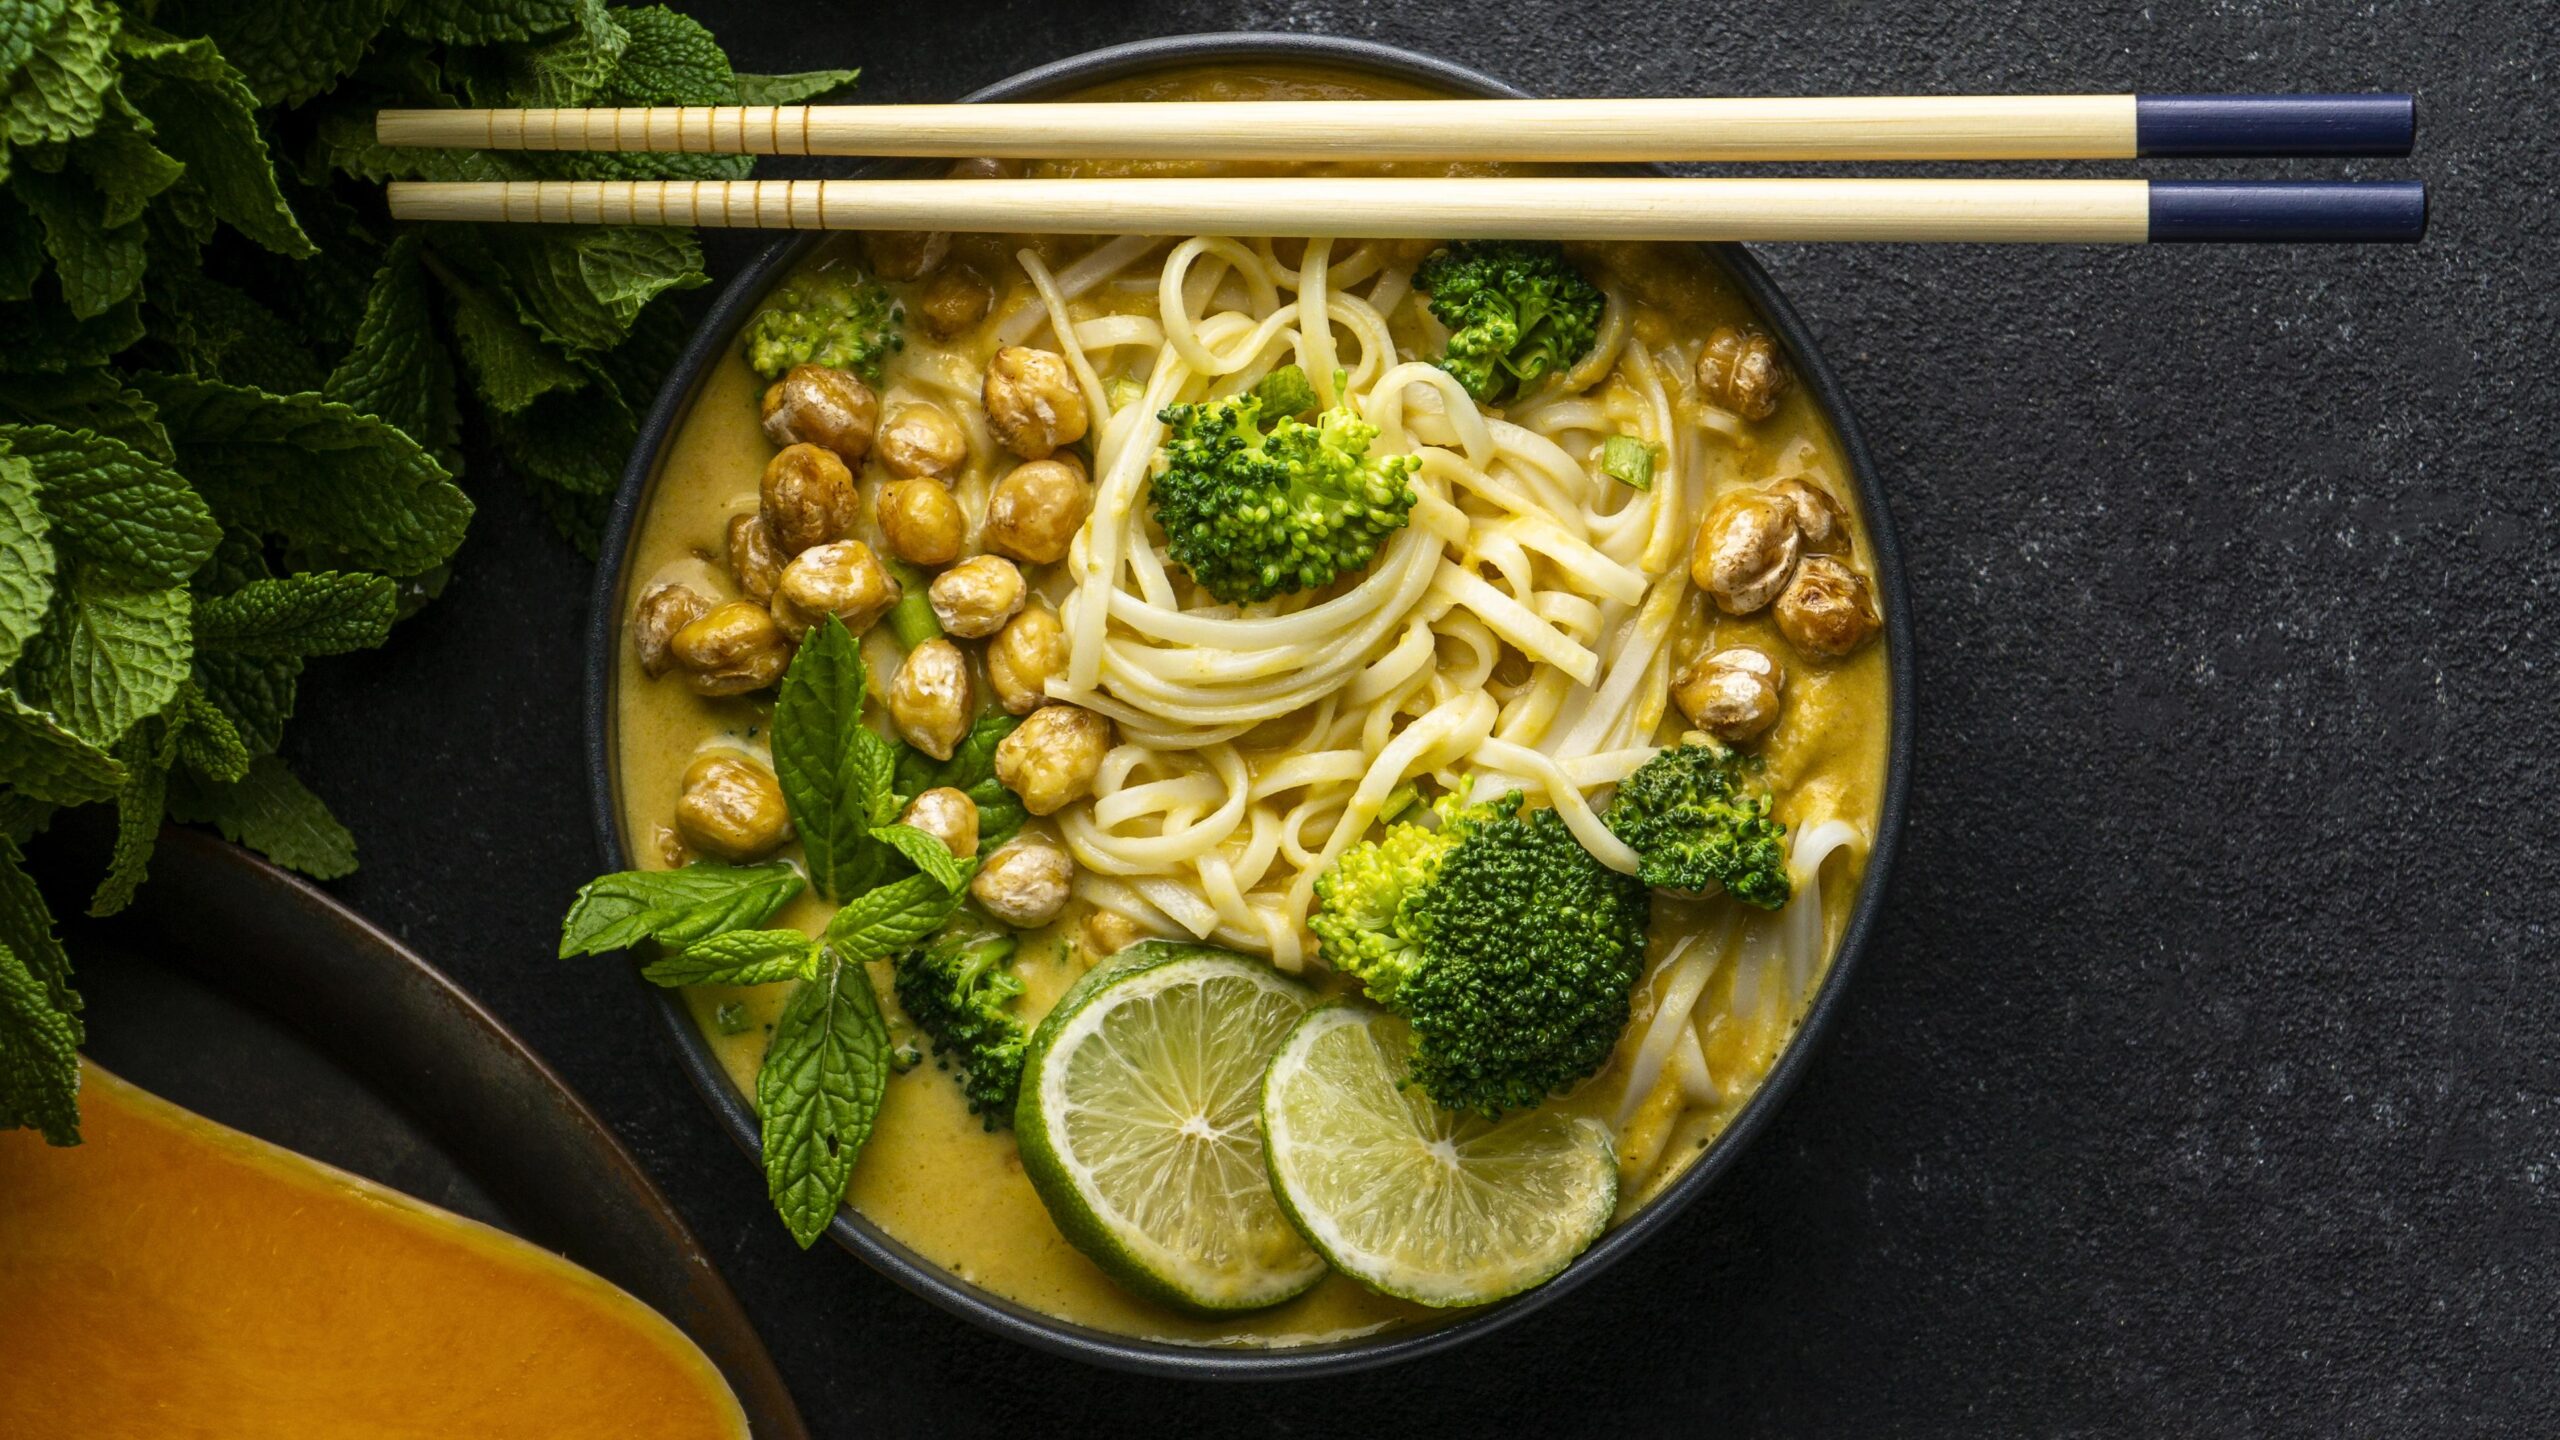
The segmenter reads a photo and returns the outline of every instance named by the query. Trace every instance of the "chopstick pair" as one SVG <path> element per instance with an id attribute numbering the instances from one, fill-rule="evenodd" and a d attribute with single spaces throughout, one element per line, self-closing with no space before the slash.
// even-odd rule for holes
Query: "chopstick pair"
<path id="1" fill-rule="evenodd" d="M 2415 106 L 2409 95 L 2177 96 L 2173 95 L 1144 103 L 383 111 L 376 132 L 387 146 L 804 155 L 1589 162 L 1666 161 L 2084 159 L 2260 155 L 2406 155 L 2414 144 Z M 1428 234 L 1652 240 L 1934 240 L 2106 242 L 2223 240 L 2416 241 L 2426 228 L 2426 190 L 2417 182 L 1531 177 L 1272 178 L 393 183 L 391 207 L 399 218 L 835 229 L 938 229 L 1065 233 L 1322 233 L 1349 238 Z"/>

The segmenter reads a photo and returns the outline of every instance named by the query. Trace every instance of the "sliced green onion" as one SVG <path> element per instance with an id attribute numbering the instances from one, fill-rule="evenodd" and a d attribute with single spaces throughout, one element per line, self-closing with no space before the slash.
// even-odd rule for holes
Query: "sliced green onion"
<path id="1" fill-rule="evenodd" d="M 1114 412 L 1133 406 L 1143 398 L 1145 388 L 1136 381 L 1126 377 L 1112 377 L 1104 382 L 1104 390 L 1107 403 Z"/>
<path id="2" fill-rule="evenodd" d="M 1419 799 L 1419 791 L 1414 783 L 1408 781 L 1392 792 L 1382 804 L 1377 819 L 1380 824 L 1392 822 L 1416 804 Z"/>
<path id="3" fill-rule="evenodd" d="M 928 592 L 930 578 L 919 568 L 902 560 L 890 559 L 887 566 L 901 589 L 900 597 L 887 617 L 892 632 L 904 649 L 911 651 L 926 642 L 942 635 L 943 631 L 932 609 Z"/>
<path id="4" fill-rule="evenodd" d="M 1649 490 L 1652 483 L 1655 465 L 1655 454 L 1652 445 L 1635 436 L 1622 434 L 1610 437 L 1604 446 L 1601 467 L 1605 473 L 1639 490 Z"/>
<path id="5" fill-rule="evenodd" d="M 737 1035 L 749 1028 L 742 1003 L 731 1002 L 716 1006 L 714 1014 L 715 1026 L 722 1035 Z"/>

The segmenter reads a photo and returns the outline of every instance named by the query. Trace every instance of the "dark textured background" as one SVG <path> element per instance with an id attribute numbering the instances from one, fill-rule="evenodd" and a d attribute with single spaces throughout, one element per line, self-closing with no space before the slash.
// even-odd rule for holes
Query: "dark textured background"
<path id="1" fill-rule="evenodd" d="M 1110 1431 L 1587 1433 L 1609 1419 L 1645 1433 L 2550 1433 L 2560 1425 L 2560 994 L 2548 981 L 2556 704 L 2552 696 L 2554 260 L 2550 13 L 2538 4 L 2117 6 L 1575 3 L 838 5 L 766 2 L 696 6 L 748 69 L 863 63 L 868 99 L 942 99 L 1047 58 L 1124 39 L 1223 27 L 1319 30 L 1421 46 L 1548 94 L 2406 88 L 2422 95 L 2420 156 L 2366 169 L 2434 182 L 2434 234 L 2420 249 L 1769 248 L 1760 253 L 1820 337 L 1867 431 L 1902 533 L 1921 643 L 1919 757 L 1906 854 L 1882 937 L 1819 1066 L 1725 1183 L 1640 1255 L 1560 1305 L 1466 1351 L 1399 1371 L 1242 1393 L 1097 1373 L 996 1342 L 902 1294 L 836 1249 L 792 1250 L 745 1163 L 689 1087 L 647 995 L 617 970 L 551 959 L 558 911 L 595 865 L 576 712 L 589 575 L 491 467 L 473 468 L 481 514 L 448 594 L 379 655 L 315 667 L 289 749 L 364 842 L 364 871 L 338 890 L 491 1003 L 618 1127 L 726 1266 L 819 1434 Z"/>

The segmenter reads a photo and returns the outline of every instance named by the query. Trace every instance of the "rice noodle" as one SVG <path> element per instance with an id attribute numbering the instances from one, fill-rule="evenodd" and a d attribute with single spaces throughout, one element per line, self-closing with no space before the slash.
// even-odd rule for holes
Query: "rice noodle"
<path id="1" fill-rule="evenodd" d="M 1711 482 L 1683 366 L 1653 356 L 1633 338 L 1633 301 L 1612 283 L 1592 356 L 1501 413 L 1487 412 L 1441 367 L 1399 358 L 1388 315 L 1434 327 L 1388 245 L 1310 240 L 1289 264 L 1278 241 L 1199 235 L 1172 242 L 1119 238 L 1052 272 L 1032 249 L 1017 256 L 1040 300 L 1003 316 L 999 339 L 1053 336 L 1096 414 L 1093 508 L 1065 561 L 1071 587 L 1057 602 L 1069 659 L 1048 692 L 1113 719 L 1119 738 L 1092 801 L 1056 816 L 1089 902 L 1140 923 L 1265 951 L 1289 969 L 1307 960 L 1314 878 L 1347 848 L 1373 834 L 1388 796 L 1421 779 L 1532 791 L 1602 863 L 1632 873 L 1637 857 L 1602 824 L 1593 797 L 1649 759 L 1668 690 L 1668 647 L 1689 583 L 1669 544 Z M 1244 606 L 1215 602 L 1166 557 L 1146 500 L 1167 406 L 1241 393 L 1281 364 L 1301 365 L 1322 402 L 1346 405 L 1379 429 L 1372 453 L 1419 455 L 1409 519 L 1368 567 L 1326 589 Z M 1595 388 L 1633 386 L 1647 439 L 1661 448 L 1663 483 L 1641 493 L 1600 474 L 1588 460 L 1612 424 Z M 1103 374 L 1139 377 L 1140 393 L 1109 409 Z M 1657 1079 L 1674 1054 L 1666 1037 L 1649 1060 Z M 1507 656 L 1526 661 L 1525 679 L 1503 672 Z"/>

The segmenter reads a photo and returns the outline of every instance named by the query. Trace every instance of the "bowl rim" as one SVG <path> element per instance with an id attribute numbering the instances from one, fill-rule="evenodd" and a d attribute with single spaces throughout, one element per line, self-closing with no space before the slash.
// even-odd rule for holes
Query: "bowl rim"
<path id="1" fill-rule="evenodd" d="M 978 1326 L 1045 1352 L 1128 1372 L 1195 1379 L 1254 1380 L 1337 1375 L 1421 1358 L 1477 1339 L 1564 1297 L 1668 1226 L 1736 1162 L 1798 1082 L 1841 1013 L 1847 984 L 1873 940 L 1900 847 L 1914 750 L 1915 656 L 1900 545 L 1870 453 L 1837 381 L 1805 324 L 1754 258 L 1738 244 L 1708 245 L 1782 343 L 1839 442 L 1868 534 L 1884 616 L 1890 709 L 1884 789 L 1867 867 L 1838 950 L 1797 1028 L 1751 1100 L 1681 1177 L 1541 1287 L 1449 1323 L 1287 1348 L 1221 1347 L 1148 1340 L 1061 1321 L 964 1281 L 894 1239 L 847 1205 L 828 1227 L 836 1242 L 913 1294 Z M 825 236 L 813 233 L 779 239 L 738 272 L 700 322 L 650 408 L 618 488 L 602 544 L 588 634 L 584 707 L 593 824 L 608 871 L 626 867 L 613 754 L 613 698 L 626 562 L 667 443 L 707 375 L 772 284 Z M 963 102 L 1041 99 L 1140 73 L 1182 65 L 1266 63 L 1327 66 L 1477 97 L 1520 97 L 1527 93 L 1470 67 L 1401 47 L 1328 35 L 1233 32 L 1171 36 L 1099 48 L 1033 67 L 970 93 Z M 675 992 L 658 990 L 659 1008 L 696 1086 L 743 1151 L 758 1152 L 759 1126 Z M 876 161 L 852 173 L 889 169 Z"/>

